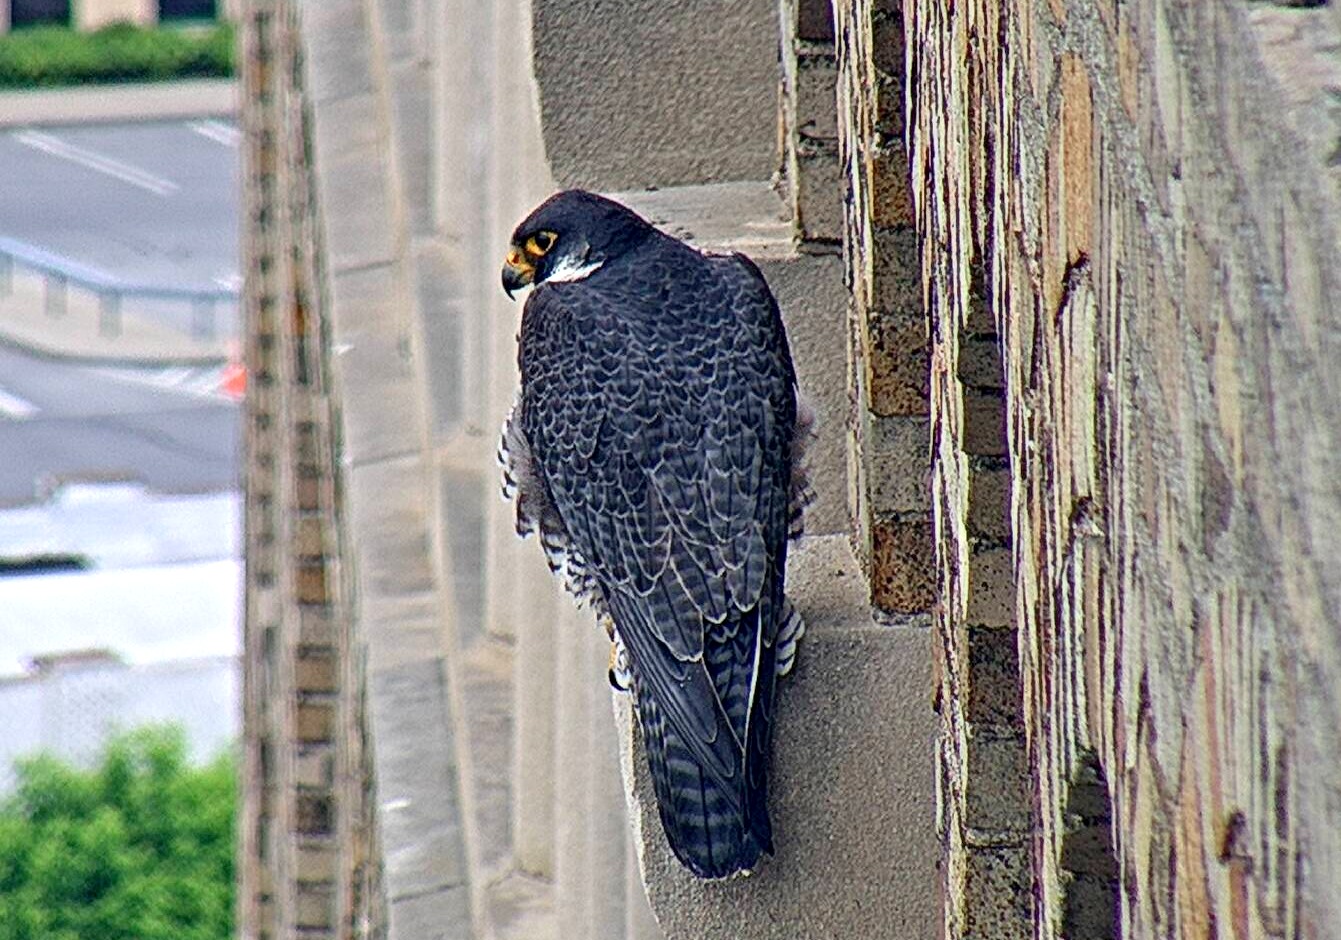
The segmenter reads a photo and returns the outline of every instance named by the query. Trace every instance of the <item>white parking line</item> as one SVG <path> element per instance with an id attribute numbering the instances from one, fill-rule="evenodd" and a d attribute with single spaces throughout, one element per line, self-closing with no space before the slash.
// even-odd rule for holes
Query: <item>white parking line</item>
<path id="1" fill-rule="evenodd" d="M 67 142 L 46 133 L 32 130 L 17 131 L 12 136 L 16 142 L 107 175 L 165 198 L 178 191 L 179 185 L 173 181 L 157 176 L 139 168 Z"/>
<path id="2" fill-rule="evenodd" d="M 0 416 L 14 420 L 26 420 L 34 416 L 39 410 L 37 406 L 0 388 Z"/>
<path id="3" fill-rule="evenodd" d="M 157 369 L 122 369 L 111 367 L 94 367 L 92 371 L 98 374 L 118 381 L 201 398 L 214 399 L 229 397 L 220 391 L 225 366 L 205 366 L 201 367 L 169 367 Z"/>
<path id="4" fill-rule="evenodd" d="M 227 147 L 236 148 L 241 141 L 242 133 L 238 128 L 219 121 L 210 120 L 206 121 L 191 122 L 187 125 L 192 131 Z"/>

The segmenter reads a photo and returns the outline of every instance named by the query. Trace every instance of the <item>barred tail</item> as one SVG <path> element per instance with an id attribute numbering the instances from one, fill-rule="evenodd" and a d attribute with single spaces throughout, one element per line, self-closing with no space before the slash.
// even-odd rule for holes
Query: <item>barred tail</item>
<path id="1" fill-rule="evenodd" d="M 732 790 L 723 786 L 699 764 L 672 725 L 665 720 L 653 696 L 640 693 L 638 707 L 650 769 L 665 835 L 675 856 L 698 877 L 715 879 L 754 869 L 763 853 L 773 854 L 771 826 L 761 794 L 748 793 L 744 779 L 737 778 L 742 786 Z"/>

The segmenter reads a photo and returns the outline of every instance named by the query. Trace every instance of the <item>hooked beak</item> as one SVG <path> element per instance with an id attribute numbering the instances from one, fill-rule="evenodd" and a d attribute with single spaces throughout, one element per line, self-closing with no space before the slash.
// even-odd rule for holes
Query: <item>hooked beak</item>
<path id="1" fill-rule="evenodd" d="M 518 248 L 513 247 L 509 252 L 502 270 L 502 286 L 509 299 L 513 299 L 513 292 L 533 283 L 535 271 L 534 266 Z"/>

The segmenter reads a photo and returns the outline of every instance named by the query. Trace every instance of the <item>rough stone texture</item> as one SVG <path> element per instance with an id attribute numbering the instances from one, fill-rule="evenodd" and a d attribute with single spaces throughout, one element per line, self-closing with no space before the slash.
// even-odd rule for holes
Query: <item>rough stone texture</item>
<path id="1" fill-rule="evenodd" d="M 781 114 L 784 173 L 786 177 L 790 214 L 797 237 L 804 242 L 838 243 L 842 238 L 841 163 L 839 156 L 836 88 L 837 74 L 831 5 L 810 0 L 782 0 L 780 7 L 782 77 Z"/>
<path id="2" fill-rule="evenodd" d="M 1002 696 L 972 681 L 1000 682 L 1010 655 L 974 624 L 974 475 L 996 471 L 997 433 L 969 427 L 987 389 L 976 339 L 998 331 L 1004 355 L 1007 454 L 1015 489 L 1012 550 L 1034 834 L 1031 876 L 1020 878 L 1018 854 L 974 852 L 969 824 L 949 828 L 943 872 L 946 936 L 1331 938 L 1341 923 L 1341 832 L 1334 824 L 1341 801 L 1336 684 L 1341 679 L 1338 454 L 1340 340 L 1334 102 L 1329 98 L 1341 35 L 1335 9 L 1287 10 L 1260 4 L 1030 0 L 908 3 L 914 124 L 914 177 L 928 260 L 923 272 L 932 318 L 940 559 L 945 598 L 942 701 L 971 728 L 975 709 L 1002 729 L 1015 724 Z M 954 819 L 983 787 L 977 775 L 1002 763 L 974 764 L 976 737 L 950 723 L 942 737 L 942 818 Z M 1014 817 L 1004 809 L 985 814 L 993 827 Z"/>
<path id="3" fill-rule="evenodd" d="M 629 0 L 613 3 L 536 0 L 531 5 L 534 70 L 539 89 L 546 153 L 556 181 L 563 186 L 616 190 L 694 183 L 768 179 L 778 164 L 776 116 L 778 30 L 776 0 L 707 0 L 670 4 L 655 0 Z"/>
<path id="4" fill-rule="evenodd" d="M 300 6 L 320 225 L 323 355 L 338 413 L 331 441 L 350 482 L 342 538 L 258 509 L 257 546 L 294 543 L 305 555 L 292 577 L 314 601 L 343 589 L 316 561 L 329 556 L 357 578 L 354 643 L 366 643 L 391 933 L 496 938 L 697 936 L 705 923 L 719 936 L 812 935 L 929 938 L 935 920 L 929 643 L 933 589 L 926 328 L 916 303 L 917 275 L 898 266 L 917 248 L 906 219 L 890 221 L 908 203 L 905 180 L 884 155 L 867 254 L 874 342 L 849 348 L 849 300 L 835 239 L 847 229 L 835 140 L 833 29 L 826 2 L 798 0 L 779 76 L 777 13 L 771 5 L 606 7 L 455 0 L 307 0 Z M 514 539 L 510 507 L 495 499 L 494 434 L 514 395 L 516 306 L 497 290 L 497 267 L 512 226 L 579 162 L 592 168 L 591 184 L 658 186 L 620 196 L 675 233 L 714 250 L 743 250 L 759 261 L 789 322 L 801 389 L 820 416 L 810 455 L 817 496 L 792 573 L 791 592 L 811 620 L 781 736 L 775 807 L 782 835 L 779 858 L 748 882 L 703 888 L 668 864 L 659 825 L 628 827 L 615 746 L 642 768 L 630 736 L 615 737 L 603 674 L 606 643 L 589 616 L 558 595 L 534 545 Z M 872 618 L 869 586 L 849 548 L 848 433 L 858 426 L 850 378 L 870 360 L 875 398 L 860 409 L 871 505 L 879 506 L 878 539 L 899 562 L 880 565 L 879 597 L 902 614 Z M 363 687 L 350 672 L 333 692 L 326 654 L 294 658 L 312 682 L 301 731 L 314 739 L 340 725 L 331 697 Z M 774 188 L 779 90 L 786 110 L 820 135 L 808 171 Z M 336 760 L 304 753 L 292 772 L 308 788 L 342 778 Z M 348 621 L 309 610 L 299 623 L 304 644 L 330 642 Z M 327 825 L 337 806 L 316 792 L 295 811 L 309 829 Z M 301 513 L 322 506 L 322 480 L 299 476 L 292 484 Z M 331 893 L 307 889 L 294 903 L 299 920 L 318 914 Z M 342 844 L 305 847 L 312 864 L 343 865 Z M 615 121 L 581 107 L 640 107 Z M 252 389 L 258 405 L 284 397 L 259 380 Z M 724 132 L 713 123 L 745 102 L 748 110 Z M 591 34 L 563 46 L 575 23 Z M 593 65 L 574 83 L 561 70 Z M 705 9 L 719 32 L 702 30 Z M 660 133 L 680 135 L 659 151 Z"/>
<path id="5" fill-rule="evenodd" d="M 777 855 L 764 861 L 754 875 L 721 882 L 702 882 L 689 875 L 672 856 L 662 833 L 651 782 L 639 749 L 625 748 L 625 773 L 633 782 L 630 805 L 647 891 L 667 940 L 793 940 L 798 937 L 860 937 L 875 940 L 913 940 L 935 936 L 934 837 L 927 798 L 931 788 L 931 745 L 935 724 L 928 705 L 930 632 L 923 626 L 892 626 L 873 621 L 859 567 L 845 535 L 802 539 L 789 561 L 789 588 L 808 624 L 796 672 L 779 686 L 770 800 Z M 637 734 L 627 698 L 617 696 L 614 705 L 626 741 Z"/>
<path id="6" fill-rule="evenodd" d="M 899 3 L 860 1 L 834 5 L 838 77 L 836 86 L 838 145 L 842 177 L 843 241 L 851 308 L 849 377 L 854 408 L 849 420 L 849 489 L 858 553 L 869 576 L 873 603 L 898 615 L 929 611 L 934 603 L 934 566 L 930 490 L 926 485 L 930 448 L 929 337 L 918 280 L 919 258 L 910 206 L 903 111 L 903 36 Z"/>
<path id="7" fill-rule="evenodd" d="M 246 603 L 243 706 L 245 727 L 239 848 L 239 922 L 245 936 L 383 937 L 386 923 L 365 695 L 365 659 L 356 632 L 346 536 L 349 514 L 339 453 L 340 397 L 327 370 L 331 321 L 323 282 L 327 259 L 317 251 L 317 184 L 305 151 L 314 129 L 304 108 L 299 37 L 293 7 L 257 1 L 243 8 L 246 235 L 245 246 L 248 394 L 246 413 Z"/>

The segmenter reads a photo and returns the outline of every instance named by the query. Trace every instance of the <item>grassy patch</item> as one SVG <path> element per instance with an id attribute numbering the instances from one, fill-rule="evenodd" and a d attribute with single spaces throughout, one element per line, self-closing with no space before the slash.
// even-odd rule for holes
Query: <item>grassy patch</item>
<path id="1" fill-rule="evenodd" d="M 234 28 L 225 22 L 201 28 L 141 27 L 126 23 L 116 23 L 92 32 L 81 33 L 65 27 L 38 27 L 16 30 L 0 37 L 0 88 L 29 88 L 104 83 L 163 81 L 182 78 L 227 77 L 234 74 L 235 50 Z"/>

